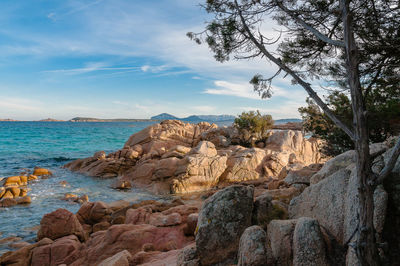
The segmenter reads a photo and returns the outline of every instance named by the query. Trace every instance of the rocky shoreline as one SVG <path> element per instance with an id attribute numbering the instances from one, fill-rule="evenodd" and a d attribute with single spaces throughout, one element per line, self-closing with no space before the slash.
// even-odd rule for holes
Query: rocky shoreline
<path id="1" fill-rule="evenodd" d="M 0 265 L 199 265 L 357 265 L 357 259 L 351 247 L 353 233 L 357 225 L 354 214 L 357 207 L 354 151 L 349 151 L 325 162 L 318 150 L 318 140 L 305 140 L 300 131 L 274 131 L 266 142 L 258 144 L 260 148 L 247 148 L 237 145 L 237 132 L 232 128 L 219 128 L 208 123 L 188 124 L 178 121 L 167 121 L 151 126 L 131 136 L 122 150 L 107 155 L 103 152 L 96 153 L 93 157 L 77 160 L 66 165 L 68 169 L 100 178 L 116 178 L 115 187 L 121 189 L 138 186 L 159 194 L 172 194 L 172 200 L 132 202 L 122 201 L 109 203 L 99 202 L 85 202 L 75 214 L 61 208 L 44 216 L 37 234 L 37 242 L 0 256 Z M 380 253 L 386 265 L 395 265 L 400 249 L 400 242 L 397 238 L 400 226 L 400 158 L 393 172 L 384 185 L 375 190 L 375 203 L 374 224 L 377 239 L 383 244 Z M 388 143 L 371 145 L 371 153 L 378 154 L 374 162 L 374 171 L 378 172 L 385 164 L 391 151 Z"/>

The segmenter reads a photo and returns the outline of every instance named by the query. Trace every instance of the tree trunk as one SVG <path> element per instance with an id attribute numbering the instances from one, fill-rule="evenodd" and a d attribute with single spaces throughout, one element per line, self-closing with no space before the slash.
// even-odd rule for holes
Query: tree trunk
<path id="1" fill-rule="evenodd" d="M 343 19 L 344 36 L 348 81 L 352 99 L 353 121 L 355 128 L 356 167 L 357 178 L 357 182 L 359 186 L 358 196 L 359 200 L 359 206 L 358 213 L 359 217 L 358 231 L 356 235 L 356 253 L 360 263 L 364 266 L 376 266 L 380 265 L 380 260 L 375 239 L 375 232 L 373 224 L 374 205 L 373 196 L 375 187 L 372 183 L 373 177 L 372 173 L 369 149 L 369 136 L 367 120 L 367 114 L 361 86 L 358 67 L 359 63 L 359 58 L 358 49 L 355 41 L 352 23 L 352 18 L 349 6 L 350 0 L 341 0 L 342 13 Z"/>

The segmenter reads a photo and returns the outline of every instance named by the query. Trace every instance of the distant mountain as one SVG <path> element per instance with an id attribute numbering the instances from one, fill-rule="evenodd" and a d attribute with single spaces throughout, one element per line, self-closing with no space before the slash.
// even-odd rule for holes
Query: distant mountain
<path id="1" fill-rule="evenodd" d="M 287 119 L 282 119 L 274 120 L 274 123 L 277 124 L 284 124 L 289 122 L 296 123 L 303 122 L 301 121 L 303 120 L 294 118 L 291 118 Z"/>
<path id="2" fill-rule="evenodd" d="M 184 121 L 189 122 L 200 122 L 204 121 L 209 122 L 214 122 L 233 121 L 235 118 L 235 116 L 229 115 L 193 115 L 183 118 L 179 118 L 175 116 L 166 113 L 162 113 L 162 114 L 155 116 L 151 117 L 152 120 L 165 120 L 172 119 Z"/>
<path id="3" fill-rule="evenodd" d="M 153 120 L 178 120 L 180 119 L 170 114 L 166 113 L 161 113 L 163 114 L 160 114 L 156 116 L 151 117 L 150 119 Z"/>

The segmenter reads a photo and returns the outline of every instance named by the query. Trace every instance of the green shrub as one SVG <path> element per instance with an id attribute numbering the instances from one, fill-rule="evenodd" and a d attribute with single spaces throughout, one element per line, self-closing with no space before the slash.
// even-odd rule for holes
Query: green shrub
<path id="1" fill-rule="evenodd" d="M 241 145 L 249 147 L 255 146 L 258 142 L 265 141 L 268 136 L 268 131 L 272 128 L 273 124 L 273 120 L 271 115 L 263 115 L 258 111 L 241 112 L 243 113 L 237 117 L 234 122 L 234 126 L 238 129 L 240 136 Z"/>

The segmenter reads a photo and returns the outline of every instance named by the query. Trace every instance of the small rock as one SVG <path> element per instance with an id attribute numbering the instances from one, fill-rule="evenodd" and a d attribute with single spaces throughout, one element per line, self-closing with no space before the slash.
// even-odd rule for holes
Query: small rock
<path id="1" fill-rule="evenodd" d="M 150 224 L 159 227 L 167 226 L 171 226 L 178 225 L 182 223 L 182 218 L 180 214 L 178 213 L 174 213 L 167 215 L 166 215 L 159 213 L 154 213 L 150 216 L 149 223 Z"/>
<path id="2" fill-rule="evenodd" d="M 189 236 L 194 235 L 196 229 L 198 218 L 198 213 L 193 213 L 189 215 L 188 215 L 186 223 L 187 223 L 187 225 L 184 229 L 184 231 L 185 235 Z"/>
<path id="3" fill-rule="evenodd" d="M 101 222 L 99 223 L 98 223 L 94 225 L 93 226 L 93 233 L 100 231 L 106 230 L 112 225 L 108 222 Z"/>
<path id="4" fill-rule="evenodd" d="M 66 193 L 64 196 L 63 200 L 70 201 L 74 201 L 78 199 L 78 195 L 77 195 L 70 193 Z"/>
<path id="5" fill-rule="evenodd" d="M 115 189 L 128 189 L 132 188 L 132 185 L 130 181 L 128 180 L 121 180 L 119 179 L 111 186 Z"/>
<path id="6" fill-rule="evenodd" d="M 153 244 L 151 243 L 147 243 L 143 245 L 142 250 L 146 252 L 155 251 L 155 248 Z"/>
<path id="7" fill-rule="evenodd" d="M 267 256 L 266 243 L 267 239 L 265 231 L 261 227 L 257 226 L 251 226 L 246 229 L 242 235 L 240 239 L 238 254 L 238 266 L 259 266 L 266 265 L 267 261 Z"/>
<path id="8" fill-rule="evenodd" d="M 119 216 L 115 218 L 111 221 L 111 224 L 124 224 L 125 222 L 125 216 Z"/>
<path id="9" fill-rule="evenodd" d="M 8 177 L 5 182 L 4 185 L 4 186 L 8 187 L 13 186 L 17 186 L 21 185 L 21 181 L 20 176 L 11 176 L 13 177 Z"/>
<path id="10" fill-rule="evenodd" d="M 12 243 L 8 245 L 11 248 L 15 249 L 19 249 L 23 247 L 28 246 L 31 244 L 27 242 L 22 241 L 24 242 L 22 242 Z"/>
<path id="11" fill-rule="evenodd" d="M 30 190 L 27 188 L 21 188 L 19 197 L 23 197 L 27 196 L 27 192 Z"/>
<path id="12" fill-rule="evenodd" d="M 179 266 L 199 266 L 200 264 L 196 248 L 195 244 L 190 244 L 192 245 L 187 246 L 181 250 L 177 258 L 177 262 L 176 265 Z"/>
<path id="13" fill-rule="evenodd" d="M 35 175 L 29 175 L 28 177 L 28 181 L 31 181 L 36 180 L 39 178 Z"/>
<path id="14" fill-rule="evenodd" d="M 268 265 L 292 265 L 292 238 L 295 227 L 297 220 L 272 220 L 269 224 L 267 228 L 267 245 L 268 261 Z"/>
<path id="15" fill-rule="evenodd" d="M 17 205 L 17 201 L 15 199 L 11 198 L 6 198 L 2 197 L 4 198 L 0 201 L 0 207 L 10 207 L 16 205 Z"/>
<path id="16" fill-rule="evenodd" d="M 33 175 L 36 176 L 51 176 L 52 174 L 52 172 L 47 169 L 38 167 L 35 167 L 34 170 Z"/>
<path id="17" fill-rule="evenodd" d="M 23 196 L 25 197 L 20 197 L 16 199 L 18 205 L 19 204 L 30 204 L 32 201 L 31 197 L 27 196 Z"/>
<path id="18" fill-rule="evenodd" d="M 10 187 L 12 188 L 8 188 L 8 189 L 12 194 L 14 198 L 19 197 L 21 190 L 19 187 Z"/>
<path id="19" fill-rule="evenodd" d="M 13 193 L 9 190 L 7 190 L 3 195 L 2 199 L 13 199 L 14 197 Z"/>
<path id="20" fill-rule="evenodd" d="M 28 177 L 26 176 L 20 176 L 20 181 L 21 181 L 20 185 L 22 186 L 26 186 L 28 183 Z"/>
<path id="21" fill-rule="evenodd" d="M 126 208 L 130 206 L 130 202 L 123 200 L 119 200 L 117 201 L 113 201 L 115 202 L 108 203 L 109 209 L 110 207 L 113 212 L 114 212 L 121 209 Z"/>
<path id="22" fill-rule="evenodd" d="M 120 252 L 111 257 L 108 258 L 102 261 L 98 266 L 129 266 L 129 262 L 132 258 L 132 255 L 126 250 L 124 250 Z"/>
<path id="23" fill-rule="evenodd" d="M 14 236 L 9 236 L 11 237 L 5 237 L 7 238 L 0 239 L 0 244 L 15 242 L 22 240 L 22 238 Z"/>
<path id="24" fill-rule="evenodd" d="M 328 266 L 329 264 L 326 257 L 325 245 L 320 229 L 319 224 L 317 220 L 310 218 L 303 217 L 299 218 L 294 231 L 293 238 L 293 266 Z"/>
<path id="25" fill-rule="evenodd" d="M 68 182 L 64 180 L 65 181 L 60 181 L 59 184 L 63 187 L 69 187 L 70 186 Z"/>

